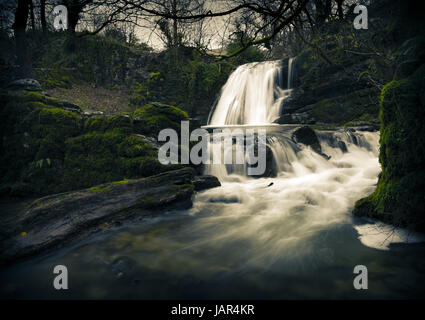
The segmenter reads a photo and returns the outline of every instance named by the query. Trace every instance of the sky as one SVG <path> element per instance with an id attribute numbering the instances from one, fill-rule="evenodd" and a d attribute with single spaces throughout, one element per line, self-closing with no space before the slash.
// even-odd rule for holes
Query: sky
<path id="1" fill-rule="evenodd" d="M 224 17 L 220 17 L 205 19 L 203 23 L 202 32 L 209 49 L 214 49 L 221 48 L 223 44 L 222 41 L 228 38 L 229 30 L 228 21 L 230 17 L 226 16 Z M 156 50 L 160 50 L 164 48 L 164 42 L 161 40 L 158 28 L 154 28 L 155 24 L 153 23 L 144 23 L 145 27 L 135 27 L 135 33 L 140 42 L 146 43 Z M 13 22 L 14 16 L 14 11 L 16 6 L 17 0 L 0 0 L 0 23 L 2 24 L 0 27 L 5 28 L 6 26 L 10 28 Z M 206 0 L 205 8 L 213 12 L 222 11 L 231 6 L 228 0 Z M 53 22 L 54 16 L 52 10 L 53 10 L 53 6 L 45 8 L 48 9 L 46 13 L 48 21 Z M 37 5 L 39 1 L 34 1 L 36 19 L 38 18 Z M 83 30 L 86 24 L 82 20 L 78 27 Z"/>

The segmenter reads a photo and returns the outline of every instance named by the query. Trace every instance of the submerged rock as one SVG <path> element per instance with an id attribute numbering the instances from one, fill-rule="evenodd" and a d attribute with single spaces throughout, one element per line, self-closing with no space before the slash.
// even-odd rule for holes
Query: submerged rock
<path id="1" fill-rule="evenodd" d="M 292 136 L 292 140 L 296 143 L 300 143 L 310 147 L 316 152 L 322 155 L 322 151 L 320 143 L 318 138 L 314 130 L 309 127 L 305 126 L 298 129 L 293 132 Z"/>
<path id="2" fill-rule="evenodd" d="M 10 230 L 0 249 L 2 263 L 8 262 L 61 246 L 68 243 L 77 241 L 90 234 L 108 229 L 122 221 L 132 218 L 139 218 L 159 214 L 171 208 L 187 208 L 192 204 L 191 197 L 194 191 L 193 181 L 195 172 L 193 168 L 184 168 L 146 178 L 107 183 L 87 189 L 44 197 L 33 202 L 27 209 L 24 215 Z"/>
<path id="3" fill-rule="evenodd" d="M 132 271 L 133 271 L 136 265 L 136 261 L 133 259 L 124 255 L 113 260 L 110 266 L 111 271 L 119 278 L 126 276 Z"/>

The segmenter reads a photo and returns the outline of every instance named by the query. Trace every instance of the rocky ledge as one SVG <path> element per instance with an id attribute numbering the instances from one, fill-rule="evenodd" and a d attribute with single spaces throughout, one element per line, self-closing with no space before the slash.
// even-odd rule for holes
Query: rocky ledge
<path id="1" fill-rule="evenodd" d="M 48 196 L 39 199 L 30 204 L 22 218 L 9 227 L 8 234 L 4 236 L 0 250 L 1 254 L 0 262 L 3 264 L 12 262 L 18 259 L 64 246 L 66 244 L 73 243 L 99 231 L 104 231 L 119 225 L 124 221 L 141 219 L 148 216 L 158 215 L 168 210 L 188 208 L 192 205 L 191 198 L 195 190 L 203 189 L 221 185 L 216 178 L 210 176 L 204 177 L 196 177 L 194 168 L 187 167 L 182 169 L 171 171 L 145 178 L 106 183 L 87 189 Z"/>

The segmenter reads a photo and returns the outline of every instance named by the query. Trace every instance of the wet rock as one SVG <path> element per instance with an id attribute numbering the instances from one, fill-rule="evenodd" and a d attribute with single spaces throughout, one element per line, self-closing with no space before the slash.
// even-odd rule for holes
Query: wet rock
<path id="1" fill-rule="evenodd" d="M 194 186 L 196 191 L 200 191 L 216 187 L 221 186 L 221 184 L 219 180 L 214 176 L 210 175 L 205 175 L 201 176 L 196 176 L 193 181 Z"/>
<path id="2" fill-rule="evenodd" d="M 35 201 L 29 206 L 21 219 L 17 219 L 15 227 L 10 229 L 9 233 L 2 242 L 0 249 L 0 263 L 10 262 L 22 257 L 28 256 L 80 240 L 88 235 L 113 227 L 117 222 L 131 219 L 160 214 L 166 210 L 173 208 L 187 207 L 191 205 L 191 197 L 194 191 L 193 181 L 195 173 L 194 168 L 187 168 L 171 171 L 146 178 L 109 183 L 82 190 L 48 196 Z"/>
<path id="3" fill-rule="evenodd" d="M 304 127 L 299 128 L 293 132 L 292 136 L 292 140 L 296 143 L 300 143 L 310 147 L 316 152 L 320 154 L 322 154 L 322 150 L 317 136 L 314 130 L 309 127 L 306 126 Z"/>
<path id="4" fill-rule="evenodd" d="M 337 144 L 338 142 L 338 146 L 340 150 L 344 153 L 348 152 L 347 147 L 344 141 L 338 141 Z"/>

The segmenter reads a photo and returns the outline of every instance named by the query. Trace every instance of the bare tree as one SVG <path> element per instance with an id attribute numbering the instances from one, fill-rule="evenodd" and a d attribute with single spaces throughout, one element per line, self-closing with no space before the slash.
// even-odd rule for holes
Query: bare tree
<path id="1" fill-rule="evenodd" d="M 335 0 L 335 1 L 337 4 L 337 11 L 339 19 L 342 20 L 344 17 L 343 6 L 344 0 Z"/>
<path id="2" fill-rule="evenodd" d="M 43 33 L 47 31 L 46 12 L 46 0 L 40 0 L 40 20 Z"/>
<path id="3" fill-rule="evenodd" d="M 14 33 L 15 37 L 17 60 L 19 66 L 18 73 L 19 78 L 30 76 L 31 72 L 31 61 L 29 57 L 27 49 L 26 34 L 26 28 L 28 20 L 29 10 L 30 4 L 30 0 L 18 0 L 18 4 L 15 11 L 15 18 L 13 26 Z"/>

